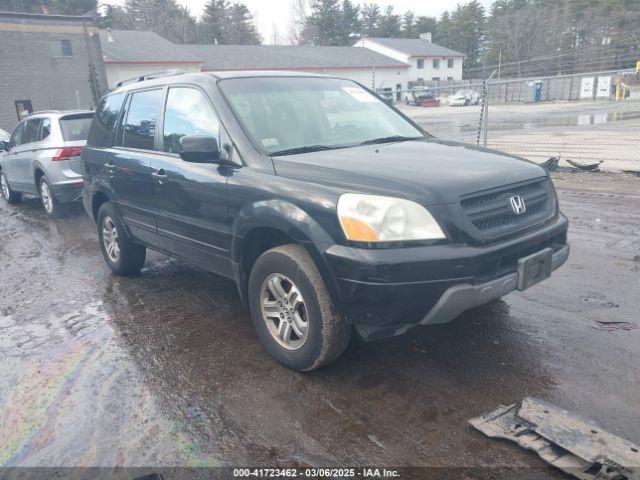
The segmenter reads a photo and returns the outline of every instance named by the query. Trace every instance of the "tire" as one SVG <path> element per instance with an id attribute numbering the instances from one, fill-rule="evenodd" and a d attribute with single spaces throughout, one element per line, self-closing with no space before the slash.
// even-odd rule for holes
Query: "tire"
<path id="1" fill-rule="evenodd" d="M 64 214 L 65 212 L 64 206 L 57 201 L 50 184 L 45 175 L 40 178 L 38 189 L 42 206 L 46 214 L 51 218 L 58 218 Z"/>
<path id="2" fill-rule="evenodd" d="M 15 192 L 11 189 L 7 178 L 4 172 L 0 171 L 0 191 L 2 196 L 7 203 L 12 204 L 19 203 L 22 199 L 22 194 L 19 192 Z"/>
<path id="3" fill-rule="evenodd" d="M 291 244 L 273 248 L 262 254 L 256 261 L 250 274 L 248 294 L 252 319 L 260 340 L 272 356 L 278 361 L 289 368 L 300 371 L 310 371 L 331 363 L 341 355 L 348 345 L 351 334 L 351 327 L 335 309 L 318 269 L 307 251 L 300 245 Z M 280 284 L 286 295 L 274 296 L 274 281 Z M 289 303 L 281 302 L 282 308 L 277 301 L 281 299 L 289 299 Z M 296 302 L 301 296 L 302 302 Z"/>
<path id="4" fill-rule="evenodd" d="M 125 276 L 138 274 L 144 264 L 146 255 L 146 248 L 131 241 L 113 205 L 109 202 L 105 202 L 100 208 L 97 217 L 97 230 L 101 251 L 104 258 L 109 267 L 115 274 Z"/>

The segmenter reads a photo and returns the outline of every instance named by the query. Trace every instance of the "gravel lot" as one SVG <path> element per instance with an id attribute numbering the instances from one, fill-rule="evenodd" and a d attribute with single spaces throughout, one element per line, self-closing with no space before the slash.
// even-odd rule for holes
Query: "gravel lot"
<path id="1" fill-rule="evenodd" d="M 596 421 L 610 431 L 640 444 L 638 401 L 640 397 L 640 228 L 640 179 L 630 174 L 555 174 L 563 209 L 570 219 L 572 253 L 568 263 L 547 282 L 465 314 L 449 325 L 419 328 L 404 336 L 362 345 L 354 343 L 340 360 L 319 372 L 301 375 L 275 364 L 259 343 L 231 282 L 157 254 L 150 254 L 141 276 L 125 278 L 112 277 L 101 257 L 93 224 L 79 208 L 65 219 L 48 220 L 33 199 L 15 207 L 0 203 L 0 466 L 98 466 L 339 465 L 474 467 L 515 467 L 520 478 L 564 478 L 532 454 L 505 442 L 489 440 L 466 425 L 466 420 L 501 404 L 514 403 L 532 394 Z M 466 478 L 513 478 L 514 473 L 495 468 Z"/>

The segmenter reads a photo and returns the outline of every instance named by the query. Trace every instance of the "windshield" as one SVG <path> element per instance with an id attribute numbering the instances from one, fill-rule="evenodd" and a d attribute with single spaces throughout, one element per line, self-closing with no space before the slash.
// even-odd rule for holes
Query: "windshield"
<path id="1" fill-rule="evenodd" d="M 382 139 L 398 141 L 408 138 L 424 137 L 423 133 L 375 96 L 355 83 L 347 80 L 307 77 L 271 77 L 267 78 L 242 78 L 223 80 L 220 85 L 237 116 L 254 142 L 267 154 L 296 153 L 307 146 L 308 150 L 346 147 Z"/>

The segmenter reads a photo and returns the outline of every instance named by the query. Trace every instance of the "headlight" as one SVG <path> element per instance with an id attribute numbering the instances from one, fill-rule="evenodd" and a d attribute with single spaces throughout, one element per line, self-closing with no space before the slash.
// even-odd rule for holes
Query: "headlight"
<path id="1" fill-rule="evenodd" d="M 444 239 L 446 236 L 432 215 L 423 206 L 408 200 L 390 197 L 347 193 L 339 197 L 337 211 L 342 228 L 347 238 L 352 241 L 373 242 Z"/>

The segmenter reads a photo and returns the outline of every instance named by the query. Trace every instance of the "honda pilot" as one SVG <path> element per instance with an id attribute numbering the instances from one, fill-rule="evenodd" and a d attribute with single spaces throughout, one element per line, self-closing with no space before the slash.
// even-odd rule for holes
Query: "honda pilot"
<path id="1" fill-rule="evenodd" d="M 450 321 L 466 310 L 545 280 L 568 259 L 567 220 L 560 212 L 554 187 L 544 169 L 528 161 L 500 152 L 435 138 L 366 88 L 350 80 L 309 74 L 277 72 L 221 72 L 173 75 L 128 82 L 105 96 L 96 112 L 82 156 L 83 199 L 86 210 L 96 222 L 100 247 L 106 263 L 118 275 L 139 273 L 149 247 L 233 280 L 244 304 L 248 306 L 259 339 L 274 358 L 291 368 L 307 372 L 329 363 L 343 353 L 353 332 L 368 340 L 400 334 L 417 325 L 431 325 Z"/>

